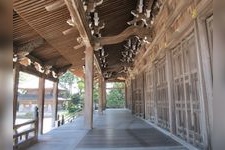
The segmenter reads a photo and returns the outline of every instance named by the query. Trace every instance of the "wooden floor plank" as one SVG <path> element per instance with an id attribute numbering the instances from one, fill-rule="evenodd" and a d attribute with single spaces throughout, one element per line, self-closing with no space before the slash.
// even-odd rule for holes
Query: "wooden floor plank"
<path id="1" fill-rule="evenodd" d="M 82 116 L 78 118 L 72 123 L 59 127 L 40 137 L 39 142 L 35 145 L 29 148 L 29 150 L 40 150 L 44 149 L 49 150 L 148 150 L 187 150 L 184 147 L 169 137 L 160 132 L 142 120 L 132 116 L 128 110 L 123 109 L 109 110 L 111 109 L 105 111 L 103 115 L 98 115 L 98 112 L 94 113 L 94 130 L 88 130 L 84 129 L 84 120 Z"/>

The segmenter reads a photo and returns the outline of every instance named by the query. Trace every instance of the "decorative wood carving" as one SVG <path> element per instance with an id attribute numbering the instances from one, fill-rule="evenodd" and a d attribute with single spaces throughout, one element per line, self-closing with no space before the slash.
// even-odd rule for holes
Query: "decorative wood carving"
<path id="1" fill-rule="evenodd" d="M 89 0 L 87 6 L 87 11 L 88 13 L 96 11 L 95 10 L 95 8 L 103 3 L 103 0 Z"/>

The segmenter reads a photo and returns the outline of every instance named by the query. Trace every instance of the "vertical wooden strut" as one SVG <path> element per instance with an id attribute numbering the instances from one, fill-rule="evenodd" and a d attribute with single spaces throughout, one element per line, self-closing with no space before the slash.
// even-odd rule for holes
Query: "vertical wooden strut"
<path id="1" fill-rule="evenodd" d="M 56 82 L 54 82 L 53 87 L 53 105 L 52 120 L 52 126 L 54 127 L 55 126 L 55 122 L 57 119 L 58 105 L 58 81 Z"/>
<path id="2" fill-rule="evenodd" d="M 13 84 L 13 125 L 15 125 L 16 117 L 17 106 L 18 98 L 18 90 L 19 78 L 19 74 L 20 68 L 19 63 L 18 65 L 16 62 L 15 67 L 13 71 L 13 76 L 14 78 L 13 81 L 14 79 Z"/>
<path id="3" fill-rule="evenodd" d="M 125 108 L 129 109 L 128 108 L 128 87 L 126 83 L 124 83 L 124 87 L 125 101 Z"/>
<path id="4" fill-rule="evenodd" d="M 86 129 L 92 129 L 93 127 L 93 63 L 94 55 L 92 47 L 86 47 L 85 54 L 85 90 L 84 107 L 84 124 Z"/>
<path id="5" fill-rule="evenodd" d="M 103 110 L 107 109 L 106 108 L 106 83 L 104 79 L 102 85 L 103 83 L 103 88 L 102 86 L 103 90 L 102 88 L 103 92 Z"/>
<path id="6" fill-rule="evenodd" d="M 170 132 L 174 134 L 175 134 L 175 129 L 176 131 L 175 125 L 176 121 L 175 114 L 176 116 L 175 111 L 175 105 L 173 97 L 173 84 L 172 80 L 173 82 L 172 71 L 172 67 L 171 54 L 168 50 L 166 53 L 166 75 L 168 79 L 167 78 L 168 88 L 168 92 L 169 108 L 169 114 L 170 128 Z"/>
<path id="7" fill-rule="evenodd" d="M 99 105 L 98 110 L 99 114 L 101 114 L 102 116 L 103 112 L 103 87 L 104 79 L 105 78 L 101 77 L 99 79 Z"/>
<path id="8" fill-rule="evenodd" d="M 44 107 L 45 91 L 45 79 L 43 78 L 39 78 L 39 86 L 38 97 L 38 101 L 39 117 L 39 134 L 43 134 L 43 127 L 44 111 Z"/>

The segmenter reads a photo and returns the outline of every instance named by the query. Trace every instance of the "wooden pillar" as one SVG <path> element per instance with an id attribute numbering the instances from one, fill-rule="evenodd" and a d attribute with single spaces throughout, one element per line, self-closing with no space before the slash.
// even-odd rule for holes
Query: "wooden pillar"
<path id="1" fill-rule="evenodd" d="M 101 77 L 99 79 L 99 103 L 98 110 L 99 114 L 101 114 L 102 116 L 103 112 L 103 85 L 104 79 L 105 78 Z"/>
<path id="2" fill-rule="evenodd" d="M 124 83 L 124 87 L 125 101 L 125 108 L 129 109 L 128 108 L 128 91 L 127 93 L 128 88 L 126 83 Z"/>
<path id="3" fill-rule="evenodd" d="M 53 87 L 53 103 L 52 107 L 53 105 L 52 114 L 52 127 L 56 126 L 55 125 L 55 121 L 57 121 L 58 106 L 58 81 L 56 82 L 54 82 Z"/>
<path id="4" fill-rule="evenodd" d="M 168 88 L 168 92 L 169 108 L 169 114 L 170 128 L 170 132 L 174 134 L 175 134 L 176 126 L 175 128 L 176 122 L 175 114 L 176 116 L 175 111 L 175 105 L 173 97 L 173 85 L 172 68 L 172 64 L 171 55 L 170 51 L 167 51 L 166 54 L 166 72 Z"/>
<path id="5" fill-rule="evenodd" d="M 86 47 L 85 54 L 85 90 L 84 107 L 84 124 L 86 129 L 92 129 L 93 127 L 93 63 L 94 55 L 92 47 Z"/>
<path id="6" fill-rule="evenodd" d="M 13 125 L 15 125 L 16 117 L 17 108 L 18 100 L 18 92 L 19 76 L 20 68 L 19 64 L 16 63 L 13 71 Z"/>
<path id="7" fill-rule="evenodd" d="M 103 110 L 107 109 L 106 108 L 106 83 L 104 79 L 103 86 Z"/>
<path id="8" fill-rule="evenodd" d="M 38 98 L 38 102 L 39 118 L 39 134 L 43 134 L 43 123 L 44 119 L 43 121 L 44 117 L 44 108 L 45 92 L 45 79 L 43 78 L 39 78 L 39 83 Z"/>
<path id="9" fill-rule="evenodd" d="M 141 86 L 142 94 L 141 92 L 142 98 L 142 117 L 145 118 L 145 84 L 144 86 L 145 82 L 145 76 L 143 71 L 141 74 L 142 81 L 140 82 L 142 82 Z"/>
<path id="10" fill-rule="evenodd" d="M 198 37 L 197 40 L 198 41 L 197 44 L 200 50 L 200 52 L 198 52 L 202 55 L 198 57 L 201 58 L 202 66 L 202 70 L 204 78 L 203 77 L 204 81 L 203 83 L 205 84 L 203 88 L 205 87 L 204 91 L 204 95 L 208 97 L 203 98 L 205 99 L 205 111 L 207 124 L 206 128 L 207 126 L 209 148 L 213 147 L 212 146 L 211 139 L 212 134 L 213 118 L 213 108 L 212 110 L 213 102 L 213 89 L 212 72 L 211 63 L 212 63 L 210 59 L 210 48 L 208 42 L 209 41 L 207 33 L 206 23 L 205 23 L 207 18 L 203 17 L 204 18 L 197 18 L 196 27 L 196 32 L 198 36 L 201 36 L 201 38 Z"/>
<path id="11" fill-rule="evenodd" d="M 205 87 L 205 83 L 203 77 L 204 79 L 203 75 L 202 60 L 202 55 L 200 41 L 200 35 L 198 34 L 199 30 L 199 28 L 197 20 L 195 20 L 195 39 L 197 47 L 197 52 L 198 68 L 199 86 L 200 84 L 199 89 L 200 93 L 199 94 L 200 98 L 201 120 L 201 131 L 203 138 L 204 148 L 207 149 L 210 147 L 210 138 L 208 134 L 210 131 L 208 124 L 209 124 L 209 119 L 207 119 L 208 113 L 209 112 L 207 102 L 206 104 L 207 97 L 205 91 L 206 91 Z"/>
<path id="12" fill-rule="evenodd" d="M 156 126 L 158 124 L 158 120 L 157 105 L 157 79 L 156 81 L 157 77 L 156 68 L 156 64 L 153 64 L 153 69 L 152 67 L 153 71 L 153 93 L 154 103 L 154 107 L 155 121 Z"/>
<path id="13" fill-rule="evenodd" d="M 213 150 L 220 150 L 224 149 L 225 145 L 224 138 L 225 140 L 225 121 L 224 117 L 225 111 L 224 105 L 225 107 L 225 68 L 224 66 L 225 62 L 224 58 L 225 54 L 224 47 L 225 47 L 224 36 L 224 24 L 220 24 L 222 22 L 217 19 L 215 19 L 213 31 L 214 35 L 214 39 L 213 56 L 213 84 L 213 125 L 212 140 Z M 224 8 L 222 4 L 221 9 Z"/>

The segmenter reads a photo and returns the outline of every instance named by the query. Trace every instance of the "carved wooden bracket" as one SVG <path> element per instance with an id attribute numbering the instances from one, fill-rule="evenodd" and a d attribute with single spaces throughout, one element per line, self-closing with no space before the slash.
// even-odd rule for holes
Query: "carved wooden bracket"
<path id="1" fill-rule="evenodd" d="M 98 6 L 102 4 L 103 2 L 103 0 L 89 0 L 88 4 L 87 5 L 87 11 L 88 13 L 96 11 L 95 10 L 96 6 Z"/>

